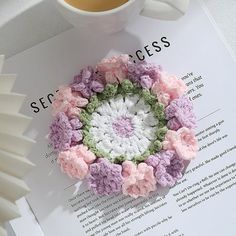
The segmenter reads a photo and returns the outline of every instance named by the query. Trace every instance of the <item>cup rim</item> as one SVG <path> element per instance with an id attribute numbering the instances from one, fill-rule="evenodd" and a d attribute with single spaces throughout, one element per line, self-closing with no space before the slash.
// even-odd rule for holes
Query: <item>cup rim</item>
<path id="1" fill-rule="evenodd" d="M 57 0 L 57 3 L 61 5 L 63 7 L 70 11 L 73 11 L 74 13 L 78 13 L 82 15 L 90 16 L 94 16 L 107 15 L 115 13 L 122 10 L 135 1 L 137 0 L 127 0 L 129 1 L 121 5 L 120 6 L 110 10 L 102 11 L 97 12 L 87 11 L 80 9 L 74 7 L 63 0 Z"/>

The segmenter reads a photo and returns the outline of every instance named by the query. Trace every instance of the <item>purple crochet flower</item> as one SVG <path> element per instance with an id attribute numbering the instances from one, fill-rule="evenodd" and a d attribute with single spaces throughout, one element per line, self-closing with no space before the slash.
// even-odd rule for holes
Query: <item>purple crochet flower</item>
<path id="1" fill-rule="evenodd" d="M 110 163 L 107 159 L 103 158 L 101 158 L 95 163 L 91 164 L 89 168 L 88 183 L 90 189 L 94 191 L 94 193 L 101 195 L 110 195 L 114 193 L 116 194 L 121 192 L 123 178 L 121 173 L 122 169 L 121 165 L 115 164 Z"/>
<path id="2" fill-rule="evenodd" d="M 73 130 L 77 130 L 81 128 L 83 126 L 82 122 L 79 122 L 81 121 L 77 118 L 73 118 L 69 120 L 70 123 Z"/>
<path id="3" fill-rule="evenodd" d="M 113 131 L 117 134 L 115 135 L 117 135 L 122 138 L 128 138 L 132 136 L 134 132 L 134 126 L 130 117 L 124 116 L 120 116 L 122 117 L 118 117 L 112 124 Z"/>
<path id="4" fill-rule="evenodd" d="M 192 129 L 196 127 L 196 117 L 193 110 L 193 105 L 187 96 L 183 96 L 179 98 L 172 101 L 169 106 L 166 107 L 165 111 L 166 119 L 168 119 L 169 120 L 167 125 L 169 129 L 176 130 L 177 130 L 182 127 L 186 127 L 190 129 Z"/>
<path id="5" fill-rule="evenodd" d="M 75 119 L 69 120 L 67 116 L 66 116 L 64 112 L 59 112 L 55 117 L 51 125 L 50 126 L 49 138 L 50 142 L 55 150 L 59 151 L 63 151 L 68 150 L 71 146 L 75 145 L 80 141 L 82 140 L 82 131 L 78 129 L 82 127 L 82 123 L 77 119 Z"/>
<path id="6" fill-rule="evenodd" d="M 130 61 L 129 60 L 128 67 L 128 78 L 132 81 L 136 83 L 142 87 L 148 89 L 150 89 L 154 83 L 154 82 L 158 81 L 158 80 L 160 76 L 161 67 L 144 61 L 138 63 L 134 63 Z"/>
<path id="7" fill-rule="evenodd" d="M 104 89 L 104 84 L 102 80 L 102 75 L 96 72 L 94 72 L 93 68 L 90 66 L 81 70 L 79 75 L 77 75 L 74 77 L 74 81 L 71 85 L 72 91 L 76 91 L 81 93 L 85 98 L 89 98 L 96 92 L 102 92 Z"/>
<path id="8" fill-rule="evenodd" d="M 154 173 L 157 183 L 164 187 L 173 187 L 178 180 L 182 178 L 182 172 L 184 168 L 184 164 L 182 159 L 180 159 L 174 151 L 166 150 L 168 151 L 161 151 L 161 152 L 154 155 L 149 156 L 147 160 L 145 161 L 146 163 L 154 168 Z"/>

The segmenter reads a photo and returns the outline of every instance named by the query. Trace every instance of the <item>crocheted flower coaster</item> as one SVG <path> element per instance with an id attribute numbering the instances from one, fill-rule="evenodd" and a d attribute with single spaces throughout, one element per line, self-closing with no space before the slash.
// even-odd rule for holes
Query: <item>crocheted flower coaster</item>
<path id="1" fill-rule="evenodd" d="M 80 74 L 74 77 L 74 81 L 68 86 L 61 86 L 58 91 L 52 104 L 54 119 L 50 127 L 49 139 L 54 149 L 58 151 L 58 162 L 62 171 L 72 178 L 87 179 L 88 186 L 95 194 L 106 195 L 122 193 L 133 197 L 148 196 L 151 191 L 155 191 L 158 186 L 171 187 L 182 177 L 184 166 L 184 160 L 190 160 L 195 157 L 198 149 L 197 140 L 193 131 L 196 125 L 196 118 L 193 112 L 193 105 L 185 94 L 187 88 L 183 81 L 164 72 L 161 67 L 147 62 L 134 63 L 130 61 L 128 55 L 120 55 L 120 56 L 104 59 L 94 68 L 90 67 L 81 70 Z"/>

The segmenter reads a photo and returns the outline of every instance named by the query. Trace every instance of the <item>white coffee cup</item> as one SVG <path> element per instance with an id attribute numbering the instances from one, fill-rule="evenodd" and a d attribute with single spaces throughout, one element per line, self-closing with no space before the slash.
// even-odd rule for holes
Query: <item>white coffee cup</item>
<path id="1" fill-rule="evenodd" d="M 139 14 L 149 17 L 158 19 L 167 20 L 175 20 L 182 16 L 186 11 L 190 0 L 130 0 L 126 3 L 116 8 L 110 10 L 99 12 L 91 12 L 82 10 L 74 7 L 67 3 L 63 0 L 54 0 L 59 10 L 62 14 L 71 24 L 85 32 L 92 32 L 111 33 L 116 32 L 124 28 L 128 21 Z"/>

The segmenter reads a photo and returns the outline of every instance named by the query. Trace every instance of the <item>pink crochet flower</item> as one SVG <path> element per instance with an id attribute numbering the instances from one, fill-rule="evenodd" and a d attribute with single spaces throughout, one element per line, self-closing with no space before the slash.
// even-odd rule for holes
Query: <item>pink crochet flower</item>
<path id="1" fill-rule="evenodd" d="M 106 59 L 108 58 L 103 59 L 97 66 L 98 71 L 101 72 L 105 73 L 105 79 L 107 83 L 119 83 L 123 81 L 123 80 L 127 78 L 128 69 L 127 69 L 129 58 L 129 56 L 127 55 L 119 55 L 121 56 L 116 56 Z"/>
<path id="2" fill-rule="evenodd" d="M 163 149 L 168 150 L 175 150 L 178 156 L 183 159 L 186 160 L 190 160 L 195 158 L 198 150 L 198 143 L 193 131 L 185 127 L 183 127 L 176 131 L 168 130 L 166 134 L 165 139 L 163 142 Z"/>
<path id="3" fill-rule="evenodd" d="M 52 111 L 53 115 L 55 115 L 60 112 L 64 112 L 65 113 L 70 117 L 77 115 L 80 113 L 80 108 L 86 106 L 88 102 L 88 100 L 80 96 L 79 95 L 78 93 L 74 92 L 72 92 L 71 88 L 67 86 L 61 86 L 60 88 L 59 86 L 59 91 L 56 93 L 54 101 L 52 103 Z"/>
<path id="4" fill-rule="evenodd" d="M 91 164 L 96 158 L 96 156 L 90 151 L 89 151 L 87 147 L 83 145 L 79 145 L 77 146 L 71 147 L 69 150 L 61 152 L 59 154 L 57 161 L 61 168 L 62 172 L 66 173 L 69 177 L 74 178 L 82 179 L 88 174 L 89 164 Z"/>
<path id="5" fill-rule="evenodd" d="M 136 198 L 140 196 L 147 197 L 151 191 L 155 191 L 156 189 L 156 181 L 153 172 L 153 167 L 149 166 L 145 163 L 141 163 L 136 166 L 133 162 L 129 161 L 125 161 L 122 165 L 123 169 L 122 176 L 123 174 L 124 179 L 122 187 L 123 194 Z"/>
<path id="6" fill-rule="evenodd" d="M 166 106 L 174 99 L 175 99 L 183 95 L 187 89 L 187 87 L 184 82 L 180 79 L 177 79 L 175 76 L 169 75 L 168 74 L 164 72 L 160 72 L 160 80 L 154 83 L 152 87 L 152 92 L 155 94 L 159 101 L 160 102 L 164 104 Z"/>
<path id="7" fill-rule="evenodd" d="M 93 152 L 92 153 L 89 149 L 88 151 L 88 147 L 84 145 L 79 145 L 77 149 L 76 150 L 77 156 L 83 159 L 86 163 L 90 164 L 93 163 L 96 158 L 96 157 Z"/>

